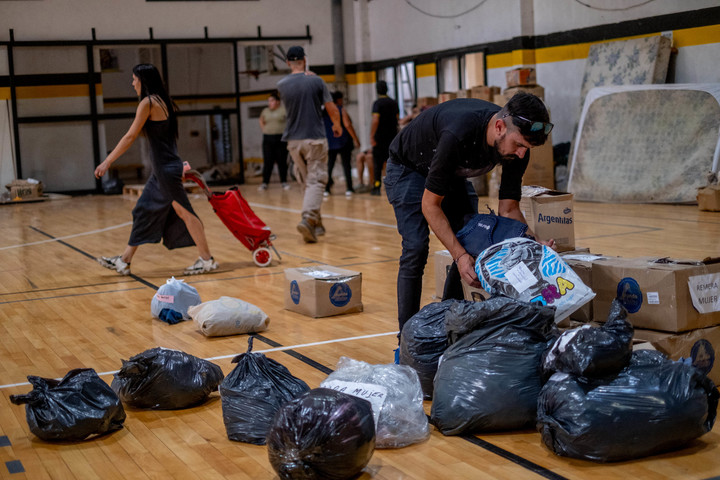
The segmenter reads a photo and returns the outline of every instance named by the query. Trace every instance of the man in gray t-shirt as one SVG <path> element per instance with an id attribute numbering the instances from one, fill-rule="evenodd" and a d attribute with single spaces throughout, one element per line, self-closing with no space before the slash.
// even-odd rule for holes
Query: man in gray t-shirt
<path id="1" fill-rule="evenodd" d="M 334 103 L 325 83 L 321 78 L 307 71 L 304 49 L 299 46 L 293 46 L 287 52 L 287 62 L 291 69 L 291 73 L 278 82 L 277 86 L 287 112 L 286 125 L 282 140 L 288 142 L 288 149 L 293 159 L 296 178 L 304 191 L 302 218 L 297 228 L 306 243 L 317 243 L 317 236 L 325 233 L 320 214 L 325 186 L 328 179 L 327 173 L 328 147 L 322 113 L 323 104 L 331 119 L 333 133 L 337 138 L 341 135 L 342 129 L 339 111 Z"/>

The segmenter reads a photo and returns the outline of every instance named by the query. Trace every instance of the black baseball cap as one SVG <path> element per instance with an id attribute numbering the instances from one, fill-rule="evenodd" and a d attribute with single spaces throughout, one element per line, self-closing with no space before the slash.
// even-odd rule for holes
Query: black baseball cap
<path id="1" fill-rule="evenodd" d="M 291 46 L 287 52 L 287 60 L 290 61 L 302 60 L 306 56 L 303 47 L 299 46 Z"/>

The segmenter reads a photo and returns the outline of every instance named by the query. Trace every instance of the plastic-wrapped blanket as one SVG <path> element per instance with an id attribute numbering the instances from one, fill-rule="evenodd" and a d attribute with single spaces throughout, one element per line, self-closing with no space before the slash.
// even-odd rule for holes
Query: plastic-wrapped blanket
<path id="1" fill-rule="evenodd" d="M 546 353 L 543 363 L 544 370 L 551 373 L 556 372 L 570 373 L 581 376 L 600 376 L 618 372 L 628 365 L 632 352 L 632 341 L 634 330 L 631 324 L 627 320 L 627 311 L 617 299 L 612 303 L 607 322 L 598 328 L 587 325 L 563 332 Z"/>
<path id="2" fill-rule="evenodd" d="M 273 417 L 283 404 L 310 390 L 309 386 L 303 381 L 293 376 L 286 367 L 260 353 L 251 353 L 253 336 L 249 338 L 247 353 L 236 356 L 232 361 L 238 365 L 225 377 L 219 388 L 222 404 L 223 419 L 228 437 L 231 440 L 264 445 Z"/>
<path id="3" fill-rule="evenodd" d="M 121 401 L 115 393 L 97 374 L 93 369 L 75 369 L 70 371 L 60 380 L 31 376 L 27 376 L 34 389 L 26 395 L 11 395 L 10 400 L 14 405 L 26 404 L 26 417 L 30 431 L 42 440 L 51 441 L 79 441 L 93 435 L 102 435 L 122 428 L 126 417 Z"/>
<path id="4" fill-rule="evenodd" d="M 375 445 L 375 430 L 372 408 L 367 400 L 326 388 L 316 388 L 285 404 L 276 414 L 267 438 L 268 455 L 270 463 L 281 479 L 309 479 L 342 480 L 354 478 L 360 474 L 373 456 Z"/>
<path id="5" fill-rule="evenodd" d="M 423 408 L 423 395 L 419 380 L 415 371 L 410 366 L 390 364 L 375 365 L 341 356 L 336 370 L 323 381 L 320 386 L 350 394 L 368 400 L 372 404 L 376 428 L 376 448 L 397 448 L 424 441 L 429 435 L 428 420 Z"/>
<path id="6" fill-rule="evenodd" d="M 145 351 L 126 360 L 122 360 L 122 368 L 115 375 L 111 387 L 126 404 L 138 408 L 165 409 L 178 409 L 190 407 L 204 402 L 211 393 L 216 390 L 223 379 L 223 374 L 220 366 L 181 351 L 157 347 Z"/>
<path id="7" fill-rule="evenodd" d="M 522 428 L 535 424 L 538 395 L 542 386 L 541 358 L 554 332 L 554 309 L 545 306 L 521 303 L 511 299 L 499 298 L 490 307 L 496 308 L 504 303 L 508 309 L 515 311 L 515 315 L 497 316 L 489 315 L 482 321 L 474 325 L 475 329 L 463 335 L 444 352 L 435 377 L 433 402 L 431 412 L 431 421 L 444 435 L 455 435 L 472 432 L 505 430 Z M 476 303 L 481 310 L 489 301 Z"/>
<path id="8" fill-rule="evenodd" d="M 448 346 L 448 342 L 445 324 L 445 313 L 456 300 L 446 300 L 446 301 L 428 304 L 408 320 L 403 327 L 400 342 L 400 363 L 412 367 L 417 373 L 425 399 L 432 399 L 433 393 L 433 383 L 439 359 Z"/>
<path id="9" fill-rule="evenodd" d="M 565 318 L 596 296 L 555 251 L 533 240 L 525 238 L 513 238 L 494 245 L 483 251 L 476 260 L 475 270 L 484 289 L 494 296 L 503 295 L 525 302 L 554 306 L 556 310 L 556 323 Z"/>
<path id="10" fill-rule="evenodd" d="M 719 393 L 712 381 L 693 366 L 668 360 L 661 352 L 642 350 L 634 352 L 629 365 L 619 373 L 599 378 L 580 377 L 565 373 L 555 373 L 543 388 L 538 401 L 538 429 L 546 446 L 558 455 L 601 462 L 608 462 L 628 460 L 681 448 L 712 429 L 716 417 Z"/>

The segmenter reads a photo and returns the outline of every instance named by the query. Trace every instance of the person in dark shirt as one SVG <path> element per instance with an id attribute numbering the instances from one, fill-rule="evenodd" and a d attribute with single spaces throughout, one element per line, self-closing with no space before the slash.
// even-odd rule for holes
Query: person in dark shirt
<path id="1" fill-rule="evenodd" d="M 378 95 L 378 99 L 374 102 L 372 109 L 372 117 L 370 137 L 373 154 L 374 178 L 373 188 L 370 193 L 373 195 L 380 195 L 381 187 L 381 182 L 383 167 L 388 158 L 388 152 L 389 146 L 398 131 L 398 123 L 399 109 L 397 103 L 392 99 L 387 96 L 388 88 L 386 81 L 379 80 L 376 84 L 376 91 Z"/>
<path id="2" fill-rule="evenodd" d="M 458 243 L 455 233 L 463 227 L 466 215 L 476 214 L 466 187 L 466 179 L 487 173 L 497 165 L 503 165 L 498 210 L 500 215 L 527 223 L 519 207 L 522 177 L 528 164 L 530 148 L 544 144 L 553 126 L 543 102 L 536 96 L 522 92 L 512 97 L 504 107 L 480 100 L 467 98 L 448 101 L 423 112 L 396 136 L 390 145 L 385 184 L 387 196 L 394 209 L 402 244 L 397 283 L 399 331 L 407 320 L 419 311 L 422 288 L 422 277 L 429 251 L 429 226 L 451 254 L 460 277 L 471 286 L 481 287 L 474 270 L 475 259 Z M 554 248 L 554 239 L 540 242 Z"/>

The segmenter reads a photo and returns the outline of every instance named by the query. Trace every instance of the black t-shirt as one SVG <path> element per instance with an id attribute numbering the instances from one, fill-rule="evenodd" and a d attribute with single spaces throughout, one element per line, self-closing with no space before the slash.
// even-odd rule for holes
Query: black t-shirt
<path id="1" fill-rule="evenodd" d="M 396 135 L 398 130 L 398 121 L 399 109 L 397 103 L 392 99 L 386 96 L 382 96 L 373 103 L 372 114 L 379 114 L 379 121 L 374 140 L 378 143 L 381 143 L 386 145 L 390 143 Z"/>
<path id="2" fill-rule="evenodd" d="M 488 124 L 492 116 L 500 110 L 499 106 L 482 100 L 465 98 L 448 101 L 433 107 L 423 112 L 398 134 L 390 145 L 390 160 L 411 168 L 426 177 L 426 189 L 440 196 L 447 196 L 456 186 L 458 177 L 468 178 L 485 174 L 499 164 L 503 165 L 499 199 L 521 200 L 522 177 L 527 167 L 529 159 L 529 150 L 524 158 L 503 161 L 495 149 L 487 144 L 486 135 Z"/>

